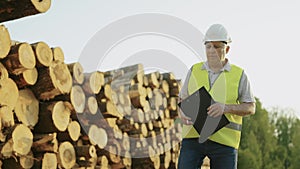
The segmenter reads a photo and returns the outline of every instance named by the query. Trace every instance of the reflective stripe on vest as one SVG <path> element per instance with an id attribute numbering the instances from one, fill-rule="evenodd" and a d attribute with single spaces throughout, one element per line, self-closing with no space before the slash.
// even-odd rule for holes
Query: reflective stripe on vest
<path id="1" fill-rule="evenodd" d="M 238 89 L 240 80 L 243 70 L 236 66 L 231 64 L 231 70 L 222 72 L 219 76 L 214 83 L 212 87 L 210 87 L 209 77 L 207 70 L 203 69 L 202 70 L 203 62 L 202 63 L 198 63 L 193 66 L 191 75 L 189 80 L 188 87 L 188 91 L 189 95 L 193 93 L 197 90 L 203 86 L 207 89 L 215 101 L 222 103 L 229 104 L 238 104 Z M 238 149 L 239 145 L 241 133 L 242 121 L 242 116 L 235 115 L 227 113 L 226 116 L 230 122 L 227 126 L 221 129 L 217 132 L 208 138 L 213 141 Z M 196 131 L 192 125 L 183 125 L 182 134 L 182 138 L 195 138 L 200 136 Z"/>

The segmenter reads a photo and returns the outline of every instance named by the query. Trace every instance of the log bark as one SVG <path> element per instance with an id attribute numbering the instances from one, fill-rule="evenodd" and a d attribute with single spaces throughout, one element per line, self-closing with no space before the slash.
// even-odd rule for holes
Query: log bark
<path id="1" fill-rule="evenodd" d="M 65 95 L 60 95 L 55 97 L 54 100 L 59 101 L 66 101 L 71 103 L 77 114 L 78 113 L 83 113 L 85 108 L 86 101 L 86 97 L 84 92 L 81 86 L 77 85 L 73 85 L 71 89 L 70 93 L 64 94 Z"/>
<path id="2" fill-rule="evenodd" d="M 20 18 L 27 16 L 33 15 L 46 12 L 50 7 L 51 5 L 51 0 L 2 0 L 0 4 L 0 22 L 3 22 Z"/>
<path id="3" fill-rule="evenodd" d="M 97 159 L 96 148 L 92 145 L 83 145 L 81 146 L 75 146 L 76 157 L 76 161 L 79 166 L 84 167 L 92 167 L 96 165 L 96 164 L 97 163 L 91 164 L 95 161 L 96 162 L 95 159 Z"/>
<path id="4" fill-rule="evenodd" d="M 21 43 L 14 46 L 12 46 L 10 51 L 6 58 L 3 61 L 3 63 L 7 69 L 9 73 L 16 75 L 20 74 L 26 70 L 27 69 L 32 69 L 35 67 L 36 63 L 34 53 L 31 47 L 28 43 Z"/>
<path id="5" fill-rule="evenodd" d="M 102 102 L 98 100 L 97 99 L 98 103 L 99 109 L 104 118 L 112 117 L 123 118 L 123 114 L 119 113 L 115 104 L 114 104 L 110 101 L 109 100 L 104 102 Z"/>
<path id="6" fill-rule="evenodd" d="M 51 133 L 61 131 L 65 131 L 67 128 L 69 124 L 70 118 L 70 111 L 71 111 L 68 106 L 69 102 L 57 101 L 59 102 L 40 103 L 39 120 L 35 127 L 34 128 L 34 132 L 39 133 Z"/>
<path id="7" fill-rule="evenodd" d="M 151 158 L 136 158 L 132 159 L 132 168 L 137 169 L 151 168 L 152 169 L 159 169 L 160 165 L 160 160 L 159 156 L 155 156 L 155 158 L 154 156 L 152 161 Z"/>
<path id="8" fill-rule="evenodd" d="M 38 120 L 39 108 L 39 103 L 38 101 L 30 89 L 24 89 L 19 91 L 19 95 L 18 100 L 16 104 L 15 111 L 15 113 L 19 121 L 26 125 L 26 126 L 33 127 L 37 124 Z"/>
<path id="9" fill-rule="evenodd" d="M 150 86 L 152 88 L 158 88 L 160 84 L 158 80 L 155 72 L 153 72 L 151 73 L 143 75 L 147 78 L 148 82 L 148 86 Z"/>
<path id="10" fill-rule="evenodd" d="M 32 90 L 35 94 L 38 99 L 44 100 L 48 100 L 53 98 L 58 95 L 63 94 L 69 93 L 72 87 L 72 78 L 66 64 L 58 62 L 54 62 L 47 68 L 42 68 L 38 70 L 39 77 L 36 83 L 36 84 L 31 87 Z"/>
<path id="11" fill-rule="evenodd" d="M 112 126 L 117 125 L 120 130 L 127 133 L 129 135 L 138 134 L 142 133 L 141 132 L 138 127 L 140 126 L 135 126 L 134 123 L 133 119 L 130 119 L 124 118 L 122 119 L 117 119 L 115 123 L 116 124 L 110 124 L 110 126 Z"/>
<path id="12" fill-rule="evenodd" d="M 34 85 L 36 82 L 38 77 L 38 73 L 36 68 L 32 68 L 34 69 L 28 69 L 21 73 L 22 74 L 16 75 L 12 75 L 11 77 L 15 82 L 17 85 L 19 89 L 25 88 L 25 87 Z"/>
<path id="13" fill-rule="evenodd" d="M 166 72 L 168 73 L 162 73 L 161 75 L 163 80 L 169 81 L 170 80 L 174 80 L 175 79 L 175 75 L 171 72 Z"/>
<path id="14" fill-rule="evenodd" d="M 74 85 L 75 84 L 81 84 L 79 85 L 83 84 L 84 80 L 84 76 L 83 71 L 84 71 L 82 66 L 79 62 L 75 62 L 75 63 L 68 64 L 68 68 L 73 78 Z"/>
<path id="15" fill-rule="evenodd" d="M 4 25 L 0 25 L 0 45 L 1 43 L 0 48 L 0 59 L 1 59 L 5 58 L 8 54 L 10 50 L 11 46 L 11 42 L 10 35 L 7 29 Z M 1 8 L 0 10 L 1 12 Z"/>
<path id="16" fill-rule="evenodd" d="M 101 88 L 104 84 L 104 76 L 102 72 L 97 71 L 95 72 L 89 73 L 85 73 L 84 75 L 85 79 L 83 84 L 83 88 L 86 94 L 87 95 L 91 95 L 98 94 L 100 92 Z"/>
<path id="17" fill-rule="evenodd" d="M 177 97 L 178 97 L 181 87 L 181 82 L 174 79 L 172 80 L 170 80 L 169 84 L 170 92 L 170 96 Z"/>
<path id="18" fill-rule="evenodd" d="M 176 97 L 169 97 L 171 98 L 167 99 L 168 109 L 173 111 L 177 110 L 177 101 Z"/>
<path id="19" fill-rule="evenodd" d="M 67 141 L 71 142 L 75 142 L 78 141 L 79 138 L 81 133 L 81 129 L 80 125 L 77 121 L 74 121 L 70 122 L 68 126 L 67 131 L 63 132 L 58 132 L 57 135 L 57 139 L 61 142 Z"/>
<path id="20" fill-rule="evenodd" d="M 73 146 L 70 142 L 64 142 L 59 145 L 58 156 L 58 162 L 59 166 L 63 168 L 70 169 L 75 165 L 76 161 L 76 157 L 75 150 Z"/>
<path id="21" fill-rule="evenodd" d="M 38 68 L 43 67 L 49 67 L 51 64 L 53 60 L 53 55 L 52 51 L 48 45 L 44 42 L 38 42 L 31 45 L 34 51 L 37 63 L 36 64 L 36 65 Z"/>
<path id="22" fill-rule="evenodd" d="M 28 153 L 28 154 L 24 156 L 11 158 L 5 159 L 3 160 L 2 169 L 28 169 L 32 168 L 32 167 L 34 163 L 34 158 L 32 152 Z"/>
<path id="23" fill-rule="evenodd" d="M 52 133 L 50 134 L 44 134 L 38 135 L 40 134 L 35 134 L 33 139 L 34 141 L 32 145 L 32 150 L 35 154 L 40 153 L 44 153 L 48 152 L 53 153 L 57 153 L 58 151 L 58 143 L 57 138 L 56 140 L 57 135 L 56 133 Z"/>
<path id="24" fill-rule="evenodd" d="M 138 97 L 139 96 L 144 96 L 144 98 L 147 94 L 146 88 L 144 87 L 140 84 L 135 84 L 132 86 L 130 86 L 129 93 L 130 98 Z"/>
<path id="25" fill-rule="evenodd" d="M 133 107 L 138 108 L 143 108 L 143 107 L 146 103 L 147 102 L 148 102 L 145 97 L 146 96 L 139 96 L 131 98 L 131 102 Z"/>
<path id="26" fill-rule="evenodd" d="M 104 86 L 98 94 L 96 94 L 96 98 L 98 102 L 103 102 L 100 100 L 104 99 L 112 101 L 113 99 L 112 100 L 113 91 L 110 85 L 109 84 L 105 84 Z"/>
<path id="27" fill-rule="evenodd" d="M 114 140 L 110 140 L 110 144 L 108 144 L 106 148 L 102 150 L 98 150 L 97 153 L 98 156 L 106 155 L 104 156 L 108 157 L 109 164 L 117 164 L 121 162 L 121 156 L 120 158 L 121 150 L 121 146 L 119 142 L 117 140 L 113 139 Z"/>

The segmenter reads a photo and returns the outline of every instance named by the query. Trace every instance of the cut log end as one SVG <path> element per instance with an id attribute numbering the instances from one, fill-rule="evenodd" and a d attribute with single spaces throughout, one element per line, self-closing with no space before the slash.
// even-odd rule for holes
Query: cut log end
<path id="1" fill-rule="evenodd" d="M 5 29 L 5 26 L 1 25 L 0 25 L 0 45 L 1 43 L 0 48 L 0 59 L 4 58 L 6 57 L 10 50 L 11 45 L 11 41 L 9 33 L 6 27 Z"/>
<path id="2" fill-rule="evenodd" d="M 33 141 L 33 135 L 29 128 L 23 124 L 19 124 L 14 130 L 12 134 L 13 144 L 13 150 L 17 153 L 21 155 L 25 155 L 28 154 L 31 148 Z"/>
<path id="3" fill-rule="evenodd" d="M 59 164 L 61 167 L 70 169 L 71 168 L 75 165 L 76 161 L 75 149 L 74 149 L 73 145 L 69 142 L 64 142 L 60 144 L 59 149 L 58 160 L 59 158 Z"/>
<path id="4" fill-rule="evenodd" d="M 62 94 L 69 93 L 72 87 L 72 78 L 69 70 L 66 64 L 58 62 L 54 62 L 50 67 L 50 76 L 54 84 L 55 88 L 57 88 Z"/>
<path id="5" fill-rule="evenodd" d="M 64 60 L 64 55 L 63 50 L 59 47 L 54 47 L 56 48 L 51 48 L 53 55 L 54 62 L 55 61 L 57 61 L 64 62 L 65 58 Z"/>
<path id="6" fill-rule="evenodd" d="M 51 4 L 51 0 L 31 0 L 37 11 L 41 12 L 39 13 L 43 13 L 45 12 L 50 8 Z"/>
<path id="7" fill-rule="evenodd" d="M 32 68 L 34 69 L 29 69 L 24 71 L 23 73 L 23 77 L 25 81 L 28 85 L 34 85 L 36 82 L 38 77 L 38 73 L 36 68 Z"/>
<path id="8" fill-rule="evenodd" d="M 46 43 L 42 42 L 38 42 L 34 44 L 32 44 L 32 45 L 35 52 L 35 55 L 38 62 L 37 65 L 39 67 L 46 66 L 44 67 L 49 67 L 51 64 L 53 60 L 53 54 L 50 48 Z M 39 0 L 35 0 L 37 1 Z"/>
<path id="9" fill-rule="evenodd" d="M 52 116 L 53 122 L 56 128 L 60 131 L 65 131 L 67 128 L 69 124 L 70 119 L 71 111 L 68 106 L 67 103 L 61 102 L 63 101 L 60 101 L 56 103 L 53 109 Z"/>
<path id="10" fill-rule="evenodd" d="M 22 167 L 26 169 L 29 169 L 33 167 L 34 163 L 34 157 L 32 152 L 31 151 L 25 156 L 21 156 L 19 162 Z"/>
<path id="11" fill-rule="evenodd" d="M 105 130 L 94 125 L 91 125 L 89 130 L 88 135 L 90 140 L 93 145 L 98 145 L 99 148 L 103 149 L 106 145 L 108 141 L 108 137 L 106 132 Z"/>
<path id="12" fill-rule="evenodd" d="M 35 126 L 35 125 L 38 121 L 39 107 L 39 103 L 32 92 L 28 89 L 24 89 L 19 91 L 19 96 L 15 109 L 15 113 L 19 121 L 20 121 L 27 126 Z"/>
<path id="13" fill-rule="evenodd" d="M 13 113 L 14 115 L 12 108 L 11 108 L 8 106 L 2 106 L 4 107 L 0 107 L 0 111 L 1 123 L 3 124 L 0 124 L 4 127 L 11 127 L 15 125 L 14 118 Z"/>
<path id="14" fill-rule="evenodd" d="M 19 50 L 18 54 L 19 52 L 19 60 L 22 66 L 23 66 L 28 69 L 32 69 L 34 68 L 36 64 L 36 60 L 32 49 L 30 45 L 27 43 L 24 43 L 20 44 Z"/>
<path id="15" fill-rule="evenodd" d="M 77 113 L 82 113 L 84 110 L 85 106 L 85 102 L 86 98 L 84 92 L 80 86 L 76 85 L 72 87 L 70 95 L 70 99 L 72 104 L 74 108 Z"/>
<path id="16" fill-rule="evenodd" d="M 101 88 L 104 84 L 104 77 L 103 73 L 99 72 L 98 73 L 97 71 L 92 73 L 88 76 L 89 80 L 88 82 L 90 87 L 90 88 L 93 94 L 98 94 L 100 92 Z"/>
<path id="17" fill-rule="evenodd" d="M 94 96 L 90 96 L 87 101 L 87 106 L 89 110 L 90 113 L 92 114 L 96 114 L 98 110 L 98 106 L 96 98 Z"/>
<path id="18" fill-rule="evenodd" d="M 82 66 L 79 62 L 75 62 L 77 63 L 68 64 L 68 67 L 72 76 L 73 76 L 75 83 L 82 84 L 84 81 L 84 76 L 83 71 L 84 71 Z"/>
<path id="19" fill-rule="evenodd" d="M 80 135 L 80 129 L 81 131 L 80 124 L 76 121 L 72 121 L 68 126 L 68 132 L 70 136 L 73 141 L 77 141 Z"/>
<path id="20" fill-rule="evenodd" d="M 45 153 L 42 161 L 42 169 L 56 169 L 57 167 L 57 159 L 56 154 L 52 153 Z"/>
<path id="21" fill-rule="evenodd" d="M 1 151 L 1 156 L 5 158 L 7 158 L 12 157 L 13 153 L 13 140 L 11 139 L 7 141 L 6 142 L 2 148 Z"/>
<path id="22" fill-rule="evenodd" d="M 9 79 L 4 79 L 0 81 L 0 106 L 9 106 L 10 108 L 14 108 L 16 104 L 19 94 L 19 92 L 16 84 L 12 79 L 8 78 Z"/>

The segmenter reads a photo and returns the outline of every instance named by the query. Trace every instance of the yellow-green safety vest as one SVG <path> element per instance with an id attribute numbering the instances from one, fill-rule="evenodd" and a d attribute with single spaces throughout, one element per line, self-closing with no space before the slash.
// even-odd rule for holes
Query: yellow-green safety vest
<path id="1" fill-rule="evenodd" d="M 217 102 L 227 104 L 239 104 L 238 97 L 238 91 L 240 79 L 243 73 L 243 69 L 235 65 L 231 64 L 231 71 L 223 71 L 219 76 L 214 83 L 210 88 L 209 75 L 206 69 L 202 69 L 204 62 L 193 65 L 191 74 L 188 85 L 188 94 L 190 95 L 203 86 L 207 89 L 211 95 L 213 99 Z M 226 113 L 225 115 L 231 123 L 229 124 L 208 138 L 211 140 L 219 143 L 225 145 L 238 149 L 240 141 L 242 121 L 242 116 L 234 115 L 235 114 Z M 196 138 L 200 136 L 192 125 L 183 125 L 182 134 L 182 138 Z"/>

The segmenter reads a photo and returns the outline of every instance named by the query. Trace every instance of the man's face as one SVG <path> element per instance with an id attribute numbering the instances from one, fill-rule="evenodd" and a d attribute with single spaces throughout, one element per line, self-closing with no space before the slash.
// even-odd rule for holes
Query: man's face
<path id="1" fill-rule="evenodd" d="M 208 62 L 209 61 L 223 61 L 225 58 L 226 53 L 229 51 L 229 45 L 228 47 L 225 43 L 221 42 L 217 41 L 219 42 L 206 42 L 205 45 L 206 53 Z"/>

